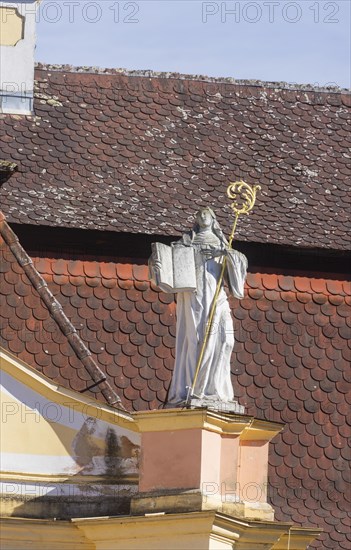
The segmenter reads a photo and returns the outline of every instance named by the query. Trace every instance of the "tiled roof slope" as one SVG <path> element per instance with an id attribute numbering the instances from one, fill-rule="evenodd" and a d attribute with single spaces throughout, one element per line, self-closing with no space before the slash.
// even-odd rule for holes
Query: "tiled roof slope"
<path id="1" fill-rule="evenodd" d="M 19 243 L 18 239 L 5 220 L 0 211 L 0 272 L 3 280 L 2 273 L 6 273 L 5 280 L 1 281 L 1 288 L 0 301 L 2 309 L 0 343 L 7 339 L 14 340 L 9 347 L 16 354 L 23 342 L 31 342 L 37 334 L 40 342 L 44 345 L 42 350 L 47 356 L 46 366 L 50 366 L 46 375 L 51 378 L 56 378 L 50 362 L 50 347 L 51 333 L 55 332 L 65 349 L 69 350 L 70 362 L 62 354 L 60 364 L 64 372 L 72 368 L 80 372 L 87 385 L 79 391 L 85 391 L 90 388 L 95 387 L 101 393 L 102 399 L 112 406 L 123 409 L 120 399 L 107 380 L 106 374 L 98 367 L 88 348 L 78 334 L 74 326 L 65 314 L 59 301 L 54 297 L 42 275 L 38 273 L 29 257 Z M 36 332 L 33 323 L 39 313 L 41 321 L 40 330 Z M 30 364 L 35 367 L 39 366 L 34 357 L 30 357 Z M 6 310 L 11 314 L 6 318 Z M 11 279 L 12 287 L 8 284 Z M 8 305 L 12 306 L 9 310 Z"/>
<path id="2" fill-rule="evenodd" d="M 252 185 L 260 183 L 262 189 L 249 223 L 238 225 L 237 239 L 307 247 L 347 249 L 350 197 L 347 184 L 350 138 L 350 94 L 342 90 L 295 87 L 287 85 L 189 77 L 111 72 L 80 72 L 71 68 L 43 67 L 36 70 L 35 117 L 1 115 L 2 155 L 18 164 L 19 170 L 3 185 L 0 195 L 4 211 L 10 222 L 51 225 L 78 228 L 176 235 L 188 228 L 189 219 L 197 205 L 212 204 L 224 229 L 229 227 L 229 208 L 225 193 L 228 182 L 242 178 Z"/>
<path id="3" fill-rule="evenodd" d="M 249 414 L 262 418 L 287 423 L 283 433 L 274 440 L 270 456 L 271 501 L 277 512 L 277 519 L 323 527 L 325 531 L 312 548 L 348 549 L 347 509 L 350 493 L 344 490 L 349 475 L 347 437 L 350 433 L 346 418 L 349 409 L 350 313 L 350 285 L 345 281 L 255 273 L 248 276 L 246 296 L 242 301 L 232 300 L 236 341 L 232 370 L 236 396 Z M 175 306 L 172 295 L 156 292 L 147 280 L 147 266 L 120 263 L 42 258 L 33 258 L 34 266 L 43 276 L 53 294 L 59 299 L 66 313 L 91 351 L 96 361 L 114 382 L 126 408 L 137 410 L 162 407 L 172 374 L 175 328 Z M 1 284 L 3 294 L 2 319 L 2 344 L 51 378 L 77 391 L 83 391 L 89 382 L 89 378 L 31 286 L 22 274 L 10 253 L 5 250 Z"/>

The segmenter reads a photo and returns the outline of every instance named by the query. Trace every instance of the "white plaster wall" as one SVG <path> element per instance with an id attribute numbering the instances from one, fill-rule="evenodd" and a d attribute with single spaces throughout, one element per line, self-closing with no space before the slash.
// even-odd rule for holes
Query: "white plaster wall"
<path id="1" fill-rule="evenodd" d="M 34 86 L 34 55 L 36 40 L 36 10 L 38 6 L 37 0 L 22 2 L 17 0 L 16 2 L 6 2 L 0 1 L 0 7 L 5 8 L 17 8 L 19 13 L 25 17 L 24 30 L 24 39 L 19 41 L 15 46 L 0 46 L 0 89 L 4 92 L 14 93 L 24 95 L 25 92 L 32 94 Z M 14 16 L 6 15 L 6 10 L 2 12 L 2 17 L 9 18 Z"/>

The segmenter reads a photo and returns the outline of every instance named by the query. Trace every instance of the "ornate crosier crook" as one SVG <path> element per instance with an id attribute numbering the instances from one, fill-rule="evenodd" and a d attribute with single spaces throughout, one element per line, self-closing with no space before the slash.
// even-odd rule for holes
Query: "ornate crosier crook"
<path id="1" fill-rule="evenodd" d="M 253 208 L 255 203 L 257 190 L 258 192 L 261 188 L 260 184 L 253 187 L 242 181 L 237 181 L 228 185 L 227 192 L 228 198 L 232 200 L 231 207 L 235 214 L 232 230 L 228 240 L 228 247 L 232 249 L 232 243 L 234 236 L 238 219 L 241 214 L 248 214 Z M 225 255 L 222 261 L 222 268 L 211 307 L 208 321 L 206 325 L 206 329 L 203 342 L 197 363 L 193 382 L 191 387 L 189 388 L 186 403 L 189 404 L 189 400 L 194 394 L 196 383 L 206 347 L 209 335 L 211 331 L 219 293 L 220 292 L 227 261 L 227 257 Z M 238 200 L 241 200 L 241 205 L 238 204 Z"/>

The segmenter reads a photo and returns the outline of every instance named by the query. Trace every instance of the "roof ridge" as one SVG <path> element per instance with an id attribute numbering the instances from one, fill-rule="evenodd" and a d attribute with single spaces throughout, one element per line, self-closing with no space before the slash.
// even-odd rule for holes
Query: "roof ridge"
<path id="1" fill-rule="evenodd" d="M 74 326 L 65 314 L 61 305 L 51 292 L 43 278 L 34 266 L 32 260 L 21 245 L 17 236 L 8 224 L 3 213 L 0 210 L 0 233 L 13 254 L 18 264 L 22 267 L 28 278 L 47 308 L 51 316 L 69 342 L 77 357 L 81 362 L 91 377 L 94 383 L 87 388 L 82 393 L 96 386 L 98 386 L 109 405 L 125 410 L 119 397 L 112 388 L 105 375 L 95 361 L 92 356 L 90 351 L 80 337 Z"/>
<path id="2" fill-rule="evenodd" d="M 341 87 L 337 85 L 321 86 L 310 84 L 306 84 L 290 83 L 282 81 L 277 82 L 252 79 L 236 79 L 232 77 L 214 77 L 198 74 L 197 75 L 163 71 L 155 71 L 150 69 L 142 70 L 129 70 L 125 68 L 106 68 L 94 66 L 74 66 L 67 64 L 47 64 L 39 62 L 35 64 L 37 70 L 42 70 L 62 72 L 79 73 L 83 74 L 112 75 L 135 77 L 167 79 L 200 81 L 212 83 L 234 84 L 232 85 L 259 87 L 290 90 L 305 91 L 315 91 L 329 93 L 351 93 L 351 89 Z"/>

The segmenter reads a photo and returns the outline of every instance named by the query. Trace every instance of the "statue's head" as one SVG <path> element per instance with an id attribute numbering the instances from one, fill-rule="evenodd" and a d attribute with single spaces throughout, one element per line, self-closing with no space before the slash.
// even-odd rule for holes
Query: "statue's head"
<path id="1" fill-rule="evenodd" d="M 202 229 L 208 229 L 213 227 L 214 222 L 216 219 L 215 215 L 212 209 L 208 207 L 204 207 L 200 209 L 199 210 L 196 215 L 196 222 L 197 230 Z"/>
<path id="2" fill-rule="evenodd" d="M 195 223 L 193 227 L 193 235 L 197 233 L 202 229 L 210 229 L 220 240 L 223 244 L 227 244 L 227 241 L 219 225 L 214 212 L 210 207 L 201 207 L 198 211 L 195 217 Z"/>

